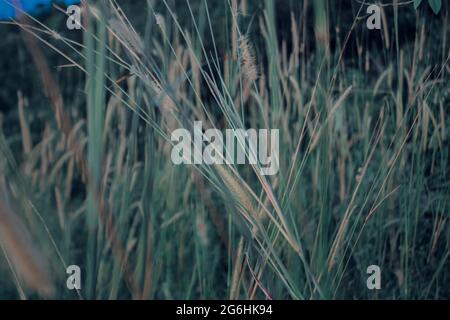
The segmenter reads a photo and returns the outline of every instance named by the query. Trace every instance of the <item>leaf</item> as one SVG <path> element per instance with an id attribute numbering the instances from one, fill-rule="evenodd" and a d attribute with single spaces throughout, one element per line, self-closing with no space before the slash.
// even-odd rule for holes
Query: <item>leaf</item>
<path id="1" fill-rule="evenodd" d="M 440 10 L 442 5 L 442 1 L 440 0 L 428 0 L 428 2 L 430 6 L 435 14 L 438 14 Z"/>
<path id="2" fill-rule="evenodd" d="M 417 9 L 420 5 L 422 1 L 423 0 L 414 0 L 414 9 Z"/>

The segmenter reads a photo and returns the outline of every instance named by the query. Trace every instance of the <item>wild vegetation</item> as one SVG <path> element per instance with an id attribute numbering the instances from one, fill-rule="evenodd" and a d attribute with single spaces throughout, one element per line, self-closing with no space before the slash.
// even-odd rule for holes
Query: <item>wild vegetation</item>
<path id="1" fill-rule="evenodd" d="M 412 1 L 385 1 L 381 6 L 382 30 L 367 30 L 367 1 L 207 0 L 109 1 L 84 3 L 81 32 L 66 30 L 64 10 L 37 19 L 30 16 L 0 25 L 2 54 L 0 164 L 0 298 L 183 299 L 450 299 L 450 272 L 449 75 L 448 6 L 445 0 L 437 14 L 425 4 L 415 9 Z M 204 129 L 275 128 L 280 130 L 279 172 L 272 176 L 261 175 L 256 165 L 175 165 L 170 161 L 172 131 L 178 128 L 192 129 L 194 121 L 202 121 Z M 79 264 L 82 271 L 82 290 L 71 291 L 66 288 L 66 267 Z M 382 271 L 381 290 L 368 290 L 366 269 L 369 265 L 379 265 Z"/>

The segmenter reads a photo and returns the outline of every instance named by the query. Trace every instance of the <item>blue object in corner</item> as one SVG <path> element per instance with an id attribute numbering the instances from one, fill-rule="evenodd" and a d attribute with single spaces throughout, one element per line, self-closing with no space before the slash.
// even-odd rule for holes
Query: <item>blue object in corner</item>
<path id="1" fill-rule="evenodd" d="M 76 4 L 80 3 L 80 0 L 0 0 L 0 20 L 6 20 L 14 18 L 17 16 L 15 7 L 18 3 L 22 8 L 23 10 L 32 15 L 37 15 L 42 13 L 51 9 L 52 4 L 55 3 L 66 5 Z"/>

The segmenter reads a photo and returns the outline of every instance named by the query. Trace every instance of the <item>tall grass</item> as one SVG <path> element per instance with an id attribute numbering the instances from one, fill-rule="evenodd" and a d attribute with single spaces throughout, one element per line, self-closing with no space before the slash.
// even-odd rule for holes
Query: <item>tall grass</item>
<path id="1" fill-rule="evenodd" d="M 329 1 L 306 2 L 291 7 L 288 36 L 284 35 L 276 1 L 267 0 L 258 5 L 236 0 L 228 1 L 145 2 L 146 26 L 138 30 L 133 24 L 134 15 L 126 15 L 114 0 L 84 6 L 82 42 L 38 22 L 18 24 L 26 34 L 32 34 L 67 60 L 83 80 L 76 89 L 84 91 L 79 105 L 67 99 L 59 108 L 71 121 L 47 118 L 44 132 L 31 131 L 32 114 L 19 100 L 20 145 L 23 150 L 17 150 L 17 139 L 2 133 L 1 153 L 9 199 L 23 210 L 20 215 L 45 253 L 55 287 L 54 297 L 73 298 L 78 294 L 65 289 L 65 265 L 78 263 L 83 269 L 83 289 L 78 292 L 79 297 L 105 299 L 241 298 L 246 299 L 418 298 L 448 298 L 450 294 L 448 268 L 450 247 L 448 162 L 448 45 L 445 31 L 440 36 L 439 50 L 431 50 L 431 37 L 420 30 L 425 13 L 417 12 L 417 30 L 412 47 L 400 44 L 398 23 L 376 35 L 382 46 L 380 52 L 371 50 L 364 18 L 365 4 L 356 2 L 353 20 L 342 26 Z M 170 133 L 181 126 L 193 131 L 192 124 L 200 119 L 206 128 L 280 128 L 280 172 L 274 176 L 262 176 L 257 165 L 172 165 Z M 366 268 L 374 263 L 382 268 L 382 290 L 371 291 L 366 288 Z M 0 269 L 10 280 L 4 284 L 18 290 L 11 297 L 22 296 L 21 280 Z M 448 9 L 436 23 L 446 30 Z M 314 20 L 308 20 L 308 10 L 314 10 Z M 182 9 L 188 19 L 179 18 Z M 312 23 L 314 34 L 308 34 Z"/>

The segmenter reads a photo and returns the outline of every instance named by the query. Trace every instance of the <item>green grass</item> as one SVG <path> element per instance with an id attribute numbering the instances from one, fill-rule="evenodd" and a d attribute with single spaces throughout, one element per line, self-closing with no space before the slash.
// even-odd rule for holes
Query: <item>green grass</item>
<path id="1" fill-rule="evenodd" d="M 83 39 L 54 27 L 21 25 L 22 29 L 40 37 L 43 52 L 55 51 L 71 66 L 56 74 L 60 78 L 78 75 L 65 91 L 62 112 L 72 123 L 67 127 L 50 112 L 44 119 L 35 117 L 30 106 L 11 118 L 22 126 L 14 133 L 4 130 L 0 135 L 0 175 L 7 204 L 21 218 L 35 241 L 37 254 L 48 263 L 54 298 L 127 299 L 418 299 L 449 298 L 450 206 L 448 120 L 449 86 L 448 9 L 445 5 L 438 17 L 405 5 L 383 7 L 387 16 L 387 29 L 380 32 L 365 29 L 365 6 L 355 1 L 349 8 L 333 8 L 329 1 L 293 3 L 287 0 L 282 10 L 275 1 L 266 0 L 257 5 L 246 1 L 193 1 L 148 3 L 136 13 L 123 15 L 113 1 L 91 8 L 93 15 L 84 17 Z M 209 128 L 280 128 L 280 172 L 274 176 L 262 176 L 256 166 L 172 165 L 170 133 L 178 127 L 191 128 L 195 119 Z M 15 268 L 2 257 L 0 261 L 0 298 L 44 298 L 33 283 L 27 285 L 27 276 L 14 280 Z M 83 287 L 78 293 L 66 290 L 65 267 L 74 263 L 82 267 Z M 374 263 L 382 269 L 382 289 L 373 291 L 366 289 L 366 268 Z M 416 21 L 402 40 L 401 14 L 412 16 Z M 51 99 L 44 99 L 45 108 L 56 108 Z M 438 31 L 421 30 L 426 23 Z M 145 24 L 134 23 L 145 16 Z M 15 254 L 4 247 L 6 256 Z M 52 31 L 61 32 L 56 40 Z M 35 129 L 38 121 L 44 129 Z"/>

